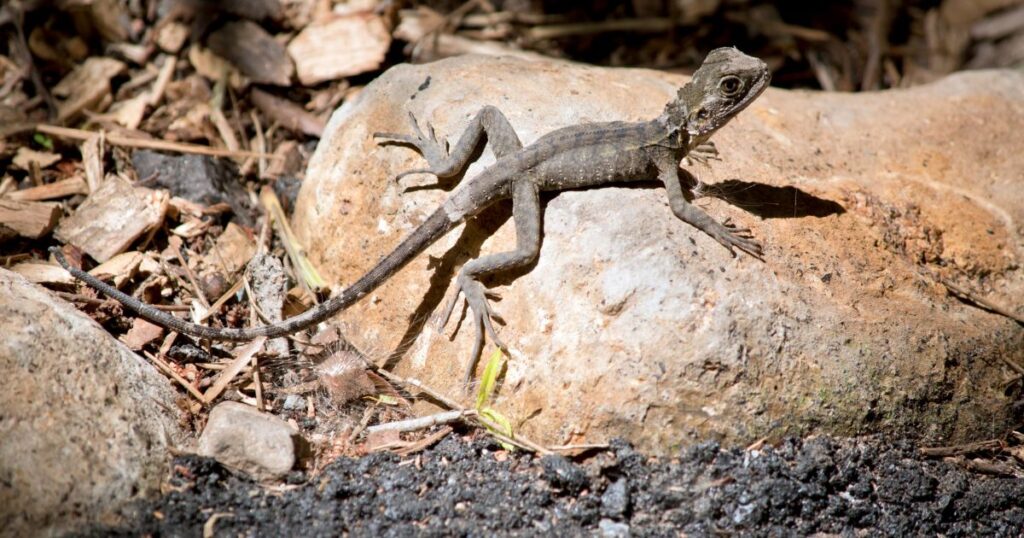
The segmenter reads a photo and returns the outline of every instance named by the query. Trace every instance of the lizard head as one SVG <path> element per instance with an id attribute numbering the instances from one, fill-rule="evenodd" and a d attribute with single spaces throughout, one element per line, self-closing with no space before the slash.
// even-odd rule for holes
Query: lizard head
<path id="1" fill-rule="evenodd" d="M 709 53 L 700 67 L 693 75 L 691 80 L 679 90 L 677 98 L 668 104 L 664 113 L 670 123 L 689 133 L 692 147 L 703 142 L 759 96 L 768 86 L 771 76 L 766 64 L 759 59 L 745 54 L 734 48 L 718 48 Z"/>

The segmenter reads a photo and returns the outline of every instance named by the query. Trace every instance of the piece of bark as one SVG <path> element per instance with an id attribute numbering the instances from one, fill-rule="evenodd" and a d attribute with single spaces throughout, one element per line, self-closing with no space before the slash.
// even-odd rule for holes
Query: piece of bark
<path id="1" fill-rule="evenodd" d="M 101 135 L 97 133 L 88 138 L 81 146 L 82 159 L 86 182 L 89 192 L 95 191 L 98 188 L 104 177 L 103 152 L 101 141 Z"/>
<path id="2" fill-rule="evenodd" d="M 511 56 L 530 61 L 549 59 L 540 54 L 519 49 L 497 42 L 476 40 L 456 35 L 442 33 L 438 34 L 434 33 L 441 22 L 438 18 L 440 15 L 429 9 L 422 7 L 416 10 L 403 10 L 399 24 L 394 31 L 394 38 L 409 42 L 407 49 L 414 63 L 422 63 L 448 57 L 470 54 L 497 56 Z"/>
<path id="3" fill-rule="evenodd" d="M 96 191 L 91 193 L 74 214 L 62 221 L 54 234 L 58 239 L 81 249 L 100 262 L 104 262 L 127 249 L 129 245 L 145 232 L 162 222 L 167 209 L 169 197 L 166 192 L 134 186 L 120 177 L 110 175 Z"/>
<path id="4" fill-rule="evenodd" d="M 53 152 L 44 152 L 33 150 L 22 145 L 18 150 L 12 162 L 15 167 L 22 170 L 30 170 L 33 162 L 41 168 L 47 168 L 61 159 L 61 155 Z"/>
<path id="5" fill-rule="evenodd" d="M 211 34 L 208 39 L 208 47 L 215 53 L 231 62 L 246 76 L 255 82 L 285 86 L 289 85 L 295 69 L 284 47 L 261 27 L 251 21 L 238 21 L 228 23 Z M 317 44 L 322 47 L 323 43 Z"/>
<path id="6" fill-rule="evenodd" d="M 391 37 L 380 17 L 372 14 L 354 14 L 339 17 L 323 22 L 315 22 L 303 29 L 288 45 L 288 52 L 294 61 L 299 80 L 306 86 L 359 74 L 379 68 L 391 43 Z"/>
<path id="7" fill-rule="evenodd" d="M 241 227 L 232 222 L 227 225 L 224 232 L 217 240 L 214 247 L 203 258 L 202 266 L 209 272 L 221 273 L 226 277 L 231 277 L 247 265 L 256 252 L 256 244 L 253 238 Z"/>
<path id="8" fill-rule="evenodd" d="M 282 9 L 280 2 L 277 0 L 223 0 L 216 3 L 217 7 L 222 10 L 251 20 L 257 21 L 262 20 L 267 18 L 276 19 L 281 15 Z"/>
<path id="9" fill-rule="evenodd" d="M 89 271 L 90 274 L 104 281 L 112 281 L 115 287 L 119 288 L 136 274 L 144 257 L 140 252 L 134 251 L 119 254 Z"/>
<path id="10" fill-rule="evenodd" d="M 0 199 L 0 226 L 7 228 L 26 238 L 35 239 L 42 237 L 50 233 L 60 220 L 61 212 L 60 205 L 55 203 L 37 202 Z"/>
<path id="11" fill-rule="evenodd" d="M 76 68 L 53 88 L 53 95 L 65 98 L 58 106 L 58 119 L 62 121 L 72 118 L 84 110 L 98 105 L 111 96 L 111 89 L 110 82 L 111 78 L 122 73 L 128 67 L 123 62 L 111 58 L 101 57 L 92 57 Z"/>
<path id="12" fill-rule="evenodd" d="M 226 72 L 229 84 L 233 89 L 242 89 L 249 85 L 249 81 L 234 64 L 205 47 L 194 45 L 188 51 L 189 61 L 199 75 L 209 80 L 219 80 Z"/>
<path id="13" fill-rule="evenodd" d="M 132 18 L 127 9 L 127 3 L 116 0 L 92 0 L 89 4 L 92 23 L 105 42 L 112 43 L 127 41 L 131 34 Z"/>
<path id="14" fill-rule="evenodd" d="M 156 42 L 160 49 L 171 54 L 177 54 L 181 49 L 189 35 L 189 27 L 179 22 L 173 21 L 161 26 L 157 32 Z"/>
<path id="15" fill-rule="evenodd" d="M 163 335 L 163 328 L 148 321 L 142 318 L 135 318 L 131 327 L 127 333 L 119 338 L 130 350 L 139 351 L 147 344 L 159 338 Z"/>
<path id="16" fill-rule="evenodd" d="M 249 264 L 249 272 L 251 276 L 251 284 L 252 300 L 265 318 L 266 323 L 277 323 L 283 320 L 282 312 L 287 289 L 287 277 L 284 272 L 283 264 L 278 258 L 265 254 L 261 254 L 254 257 Z M 280 356 L 288 355 L 288 343 L 286 338 L 276 338 L 267 341 L 266 352 Z"/>
<path id="17" fill-rule="evenodd" d="M 38 186 L 20 190 L 9 193 L 6 198 L 11 200 L 28 201 L 35 201 L 48 200 L 65 197 L 77 194 L 87 194 L 89 189 L 85 181 L 81 176 L 73 176 L 66 179 Z"/>
<path id="18" fill-rule="evenodd" d="M 270 118 L 291 131 L 317 137 L 321 136 L 325 126 L 325 121 L 313 115 L 297 104 L 257 89 L 252 89 L 251 96 L 253 103 Z"/>
<path id="19" fill-rule="evenodd" d="M 264 175 L 270 178 L 277 178 L 284 175 L 293 176 L 299 172 L 303 166 L 302 159 L 297 142 L 291 140 L 287 140 L 280 143 L 275 149 L 273 153 L 273 157 L 270 161 Z"/>
<path id="20" fill-rule="evenodd" d="M 75 282 L 74 277 L 67 271 L 58 265 L 36 261 L 21 263 L 10 268 L 14 272 L 20 274 L 31 282 L 39 284 L 52 284 L 69 285 Z"/>

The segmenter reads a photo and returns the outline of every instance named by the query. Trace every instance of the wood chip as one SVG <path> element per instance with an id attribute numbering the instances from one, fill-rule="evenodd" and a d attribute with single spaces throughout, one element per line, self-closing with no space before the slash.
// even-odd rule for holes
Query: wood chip
<path id="1" fill-rule="evenodd" d="M 37 239 L 49 234 L 57 224 L 61 216 L 60 204 L 54 203 L 22 201 L 6 199 L 0 199 L 0 226 L 7 228 L 26 238 Z"/>
<path id="2" fill-rule="evenodd" d="M 365 13 L 343 16 L 323 22 L 315 22 L 304 28 L 288 45 L 288 52 L 294 61 L 299 80 L 305 85 L 314 85 L 322 82 L 359 74 L 379 68 L 391 43 L 391 37 L 380 16 Z"/>
<path id="3" fill-rule="evenodd" d="M 220 2 L 218 8 L 222 10 L 251 20 L 258 21 L 268 18 L 273 19 L 280 17 L 282 11 L 282 7 L 279 0 L 234 0 L 226 2 Z M 290 5 L 295 3 L 290 1 Z"/>
<path id="4" fill-rule="evenodd" d="M 112 280 L 115 287 L 119 288 L 127 281 L 135 275 L 144 257 L 140 252 L 134 251 L 119 254 L 89 271 L 90 274 L 102 280 L 107 281 Z"/>
<path id="5" fill-rule="evenodd" d="M 112 105 L 109 112 L 101 115 L 97 115 L 93 120 L 109 120 L 117 123 L 128 129 L 136 130 L 143 120 L 150 97 L 148 93 L 142 93 L 132 98 L 119 101 Z"/>
<path id="6" fill-rule="evenodd" d="M 162 336 L 164 329 L 142 318 L 134 318 L 131 329 L 119 339 L 130 349 L 134 351 L 139 351 L 147 344 L 156 340 Z"/>
<path id="7" fill-rule="evenodd" d="M 74 117 L 87 108 L 91 109 L 100 105 L 103 101 L 111 96 L 110 79 L 125 71 L 127 67 L 123 62 L 112 58 L 100 57 L 92 57 L 76 68 L 53 88 L 53 95 L 66 98 L 58 106 L 58 119 L 64 121 Z"/>
<path id="8" fill-rule="evenodd" d="M 102 133 L 95 133 L 84 142 L 81 147 L 82 160 L 89 192 L 97 190 L 104 177 L 103 153 L 102 144 Z"/>
<path id="9" fill-rule="evenodd" d="M 270 118 L 291 131 L 317 137 L 321 136 L 325 127 L 325 121 L 313 115 L 300 106 L 290 101 L 278 97 L 258 89 L 253 89 L 250 96 L 254 104 L 258 107 Z"/>
<path id="10" fill-rule="evenodd" d="M 127 41 L 131 32 L 132 17 L 127 7 L 128 4 L 119 0 L 91 0 L 88 4 L 93 25 L 105 42 L 112 43 Z"/>
<path id="11" fill-rule="evenodd" d="M 254 238 L 241 227 L 231 222 L 217 240 L 214 247 L 204 257 L 202 263 L 203 267 L 211 269 L 226 276 L 232 276 L 245 267 L 256 253 L 256 243 Z"/>
<path id="12" fill-rule="evenodd" d="M 250 21 L 229 22 L 212 33 L 207 41 L 210 50 L 229 61 L 238 68 L 240 72 L 255 82 L 285 86 L 290 85 L 295 68 L 284 47 L 260 26 Z M 322 42 L 317 45 L 323 47 L 324 43 Z"/>
<path id="13" fill-rule="evenodd" d="M 235 351 L 235 357 L 216 379 L 209 389 L 203 395 L 203 401 L 206 403 L 212 403 L 223 391 L 227 386 L 250 362 L 253 356 L 261 350 L 267 338 L 262 336 L 257 338 L 250 343 L 236 350 Z"/>
<path id="14" fill-rule="evenodd" d="M 74 277 L 68 272 L 58 265 L 41 262 L 25 262 L 11 267 L 11 271 L 20 274 L 31 282 L 41 284 L 72 285 L 75 281 Z"/>
<path id="15" fill-rule="evenodd" d="M 171 21 L 159 27 L 156 38 L 156 43 L 160 49 L 167 53 L 176 54 L 180 51 L 188 37 L 190 32 L 188 26 L 179 22 Z"/>
<path id="16" fill-rule="evenodd" d="M 74 214 L 62 221 L 55 234 L 58 239 L 81 249 L 100 262 L 105 262 L 117 254 L 123 252 L 142 234 L 163 221 L 168 205 L 169 197 L 165 191 L 158 191 L 134 186 L 118 176 L 108 176 L 101 186 L 86 199 Z"/>
<path id="17" fill-rule="evenodd" d="M 302 155 L 299 150 L 298 142 L 291 140 L 286 140 L 277 145 L 273 153 L 274 158 L 269 164 L 265 172 L 265 176 L 269 178 L 277 178 L 283 176 L 294 176 L 300 172 L 303 166 Z"/>
<path id="18" fill-rule="evenodd" d="M 248 83 L 247 79 L 241 74 L 240 70 L 227 60 L 218 55 L 209 49 L 198 46 L 191 46 L 188 52 L 189 61 L 198 74 L 207 79 L 213 81 L 220 80 L 226 72 L 231 87 L 237 89 L 244 88 Z"/>
<path id="19" fill-rule="evenodd" d="M 34 201 L 49 200 L 67 197 L 77 194 L 86 194 L 90 191 L 85 180 L 79 176 L 74 176 L 51 183 L 12 192 L 7 194 L 6 199 L 25 201 Z"/>
<path id="20" fill-rule="evenodd" d="M 36 163 L 39 168 L 46 168 L 56 163 L 61 159 L 61 155 L 53 152 L 43 152 L 33 150 L 25 146 L 21 146 L 18 150 L 12 162 L 16 168 L 27 171 L 31 169 L 32 163 Z"/>

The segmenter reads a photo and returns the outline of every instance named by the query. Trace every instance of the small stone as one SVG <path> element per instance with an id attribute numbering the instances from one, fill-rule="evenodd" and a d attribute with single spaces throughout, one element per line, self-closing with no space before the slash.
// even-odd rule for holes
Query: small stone
<path id="1" fill-rule="evenodd" d="M 289 411 L 304 410 L 306 407 L 306 400 L 302 396 L 295 394 L 289 394 L 285 399 L 282 408 Z"/>
<path id="2" fill-rule="evenodd" d="M 599 523 L 599 527 L 602 538 L 625 538 L 630 536 L 630 527 L 627 523 L 616 522 L 610 519 L 602 519 Z"/>
<path id="3" fill-rule="evenodd" d="M 199 440 L 198 453 L 203 456 L 211 457 L 228 467 L 245 473 L 257 480 L 275 480 L 284 477 L 295 464 L 295 443 L 292 436 L 298 435 L 287 422 L 277 417 L 263 413 L 248 405 L 231 401 L 218 404 L 210 413 L 209 420 Z"/>
<path id="4" fill-rule="evenodd" d="M 625 514 L 629 507 L 630 500 L 628 482 L 626 478 L 621 478 L 608 486 L 601 498 L 601 512 L 602 516 L 610 518 L 620 518 Z"/>
<path id="5" fill-rule="evenodd" d="M 566 458 L 559 455 L 545 456 L 542 460 L 542 464 L 544 471 L 544 478 L 554 487 L 565 490 L 571 494 L 579 493 L 587 484 L 587 478 L 585 472 Z"/>

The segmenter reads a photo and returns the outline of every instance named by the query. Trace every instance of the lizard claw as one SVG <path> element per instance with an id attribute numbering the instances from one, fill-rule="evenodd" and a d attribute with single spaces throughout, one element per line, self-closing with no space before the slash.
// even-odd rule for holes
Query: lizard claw
<path id="1" fill-rule="evenodd" d="M 508 348 L 498 336 L 491 320 L 504 324 L 503 318 L 492 309 L 488 301 L 489 296 L 493 297 L 497 295 L 487 291 L 481 283 L 467 276 L 460 274 L 456 281 L 457 290 L 439 320 L 439 328 L 443 328 L 449 321 L 460 295 L 464 297 L 474 323 L 475 334 L 474 345 L 466 371 L 464 381 L 468 385 L 482 352 L 485 336 L 489 337 L 502 351 L 508 354 Z"/>
<path id="2" fill-rule="evenodd" d="M 726 218 L 721 224 L 721 228 L 717 233 L 711 234 L 713 238 L 729 250 L 733 257 L 737 256 L 734 249 L 738 249 L 762 261 L 763 249 L 762 245 L 755 239 L 750 229 L 736 226 L 730 218 Z"/>
<path id="3" fill-rule="evenodd" d="M 442 169 L 444 163 L 448 158 L 448 141 L 439 141 L 434 127 L 429 122 L 425 124 L 427 133 L 421 128 L 420 123 L 410 111 L 409 113 L 410 122 L 413 134 L 403 134 L 382 132 L 374 133 L 374 138 L 378 139 L 378 145 L 395 144 L 411 146 L 419 152 L 427 161 L 429 167 L 410 170 L 401 173 L 396 176 L 396 182 L 404 177 L 412 174 L 427 173 L 437 175 L 437 171 Z"/>
<path id="4" fill-rule="evenodd" d="M 707 165 L 713 160 L 721 160 L 719 152 L 713 141 L 707 141 L 697 146 L 688 152 L 686 156 L 691 161 Z"/>

